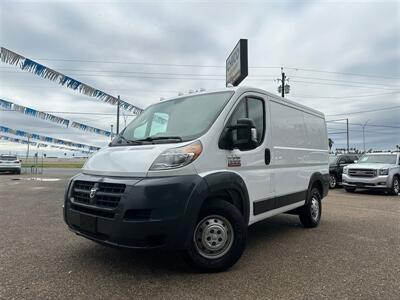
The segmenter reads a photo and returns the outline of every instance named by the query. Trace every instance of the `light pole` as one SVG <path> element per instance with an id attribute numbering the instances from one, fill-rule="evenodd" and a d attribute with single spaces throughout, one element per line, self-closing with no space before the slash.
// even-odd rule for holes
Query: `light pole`
<path id="1" fill-rule="evenodd" d="M 366 152 L 365 145 L 365 128 L 367 124 L 370 120 L 369 118 L 362 126 L 363 130 L 363 147 L 364 153 Z"/>
<path id="2" fill-rule="evenodd" d="M 114 133 L 113 135 L 113 124 L 111 124 L 111 136 L 110 134 L 111 141 L 112 141 Z"/>

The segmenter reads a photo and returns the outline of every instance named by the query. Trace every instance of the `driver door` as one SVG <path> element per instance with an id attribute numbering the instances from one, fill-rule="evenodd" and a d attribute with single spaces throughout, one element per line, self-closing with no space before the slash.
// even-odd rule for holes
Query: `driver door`
<path id="1" fill-rule="evenodd" d="M 226 126 L 237 124 L 238 119 L 248 118 L 253 120 L 256 126 L 258 146 L 254 149 L 246 150 L 233 149 L 227 154 L 228 162 L 228 169 L 238 172 L 245 182 L 248 190 L 250 201 L 250 220 L 253 216 L 274 209 L 274 200 L 273 175 L 272 171 L 269 167 L 270 161 L 270 134 L 267 117 L 268 103 L 264 98 L 258 95 L 248 95 L 239 100 L 228 120 Z M 232 164 L 230 162 L 231 158 Z"/>

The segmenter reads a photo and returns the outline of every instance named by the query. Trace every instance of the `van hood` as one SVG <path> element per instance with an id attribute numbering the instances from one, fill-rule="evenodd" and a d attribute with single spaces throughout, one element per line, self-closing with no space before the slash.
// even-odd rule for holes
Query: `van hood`
<path id="1" fill-rule="evenodd" d="M 389 164 L 377 163 L 359 163 L 355 164 L 351 164 L 347 166 L 348 168 L 355 169 L 374 169 L 378 170 L 379 169 L 390 168 L 394 165 Z"/>
<path id="2" fill-rule="evenodd" d="M 136 145 L 107 147 L 100 150 L 91 156 L 86 162 L 82 169 L 83 174 L 114 176 L 141 177 L 145 177 L 154 161 L 164 150 L 181 146 L 188 143 L 176 143 L 172 144 L 164 144 Z"/>

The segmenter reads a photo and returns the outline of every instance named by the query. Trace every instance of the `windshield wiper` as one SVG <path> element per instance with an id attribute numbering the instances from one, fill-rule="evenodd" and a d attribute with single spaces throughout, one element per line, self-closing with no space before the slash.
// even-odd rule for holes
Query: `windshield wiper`
<path id="1" fill-rule="evenodd" d="M 141 142 L 136 140 L 131 140 L 127 139 L 122 135 L 120 135 L 116 138 L 118 138 L 117 143 L 121 143 L 121 140 L 125 141 L 128 144 L 142 144 Z"/>
<path id="2" fill-rule="evenodd" d="M 148 137 L 143 139 L 135 140 L 133 141 L 140 141 L 138 142 L 146 141 L 151 142 L 157 140 L 175 140 L 182 141 L 182 138 L 179 136 L 150 136 Z"/>

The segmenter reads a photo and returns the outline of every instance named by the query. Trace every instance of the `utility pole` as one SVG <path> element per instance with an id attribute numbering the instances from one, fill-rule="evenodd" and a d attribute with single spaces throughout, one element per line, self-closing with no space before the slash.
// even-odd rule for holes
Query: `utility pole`
<path id="1" fill-rule="evenodd" d="M 365 128 L 367 124 L 370 120 L 369 118 L 362 126 L 363 130 L 363 145 L 364 153 L 366 152 L 365 145 Z"/>
<path id="2" fill-rule="evenodd" d="M 118 94 L 117 109 L 117 116 L 116 131 L 117 136 L 119 133 L 119 123 L 120 107 L 120 97 Z"/>
<path id="3" fill-rule="evenodd" d="M 278 94 L 279 92 L 284 99 L 285 95 L 285 94 L 289 94 L 290 90 L 290 85 L 286 83 L 289 82 L 289 78 L 287 78 L 285 72 L 283 72 L 283 67 L 281 67 L 281 78 L 275 79 L 282 84 L 279 86 L 278 87 Z"/>
<path id="4" fill-rule="evenodd" d="M 30 135 L 29 133 L 27 137 L 28 137 L 27 151 L 26 155 L 26 159 L 25 163 L 27 167 L 28 163 L 29 152 L 30 144 Z"/>
<path id="5" fill-rule="evenodd" d="M 346 119 L 346 123 L 347 139 L 347 153 L 349 153 L 349 121 L 347 117 Z"/>

